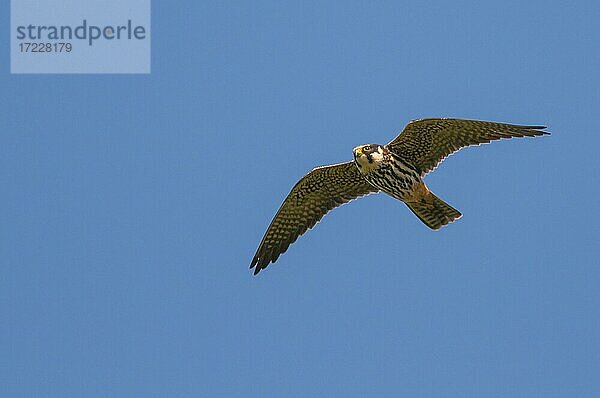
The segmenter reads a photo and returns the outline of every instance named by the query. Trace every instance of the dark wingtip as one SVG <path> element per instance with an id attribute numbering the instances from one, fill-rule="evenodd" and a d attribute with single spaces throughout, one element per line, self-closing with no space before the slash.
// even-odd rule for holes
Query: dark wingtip
<path id="1" fill-rule="evenodd" d="M 547 131 L 544 131 L 539 130 L 535 131 L 537 132 L 539 136 L 547 135 L 551 135 L 551 132 Z M 545 127 L 544 128 L 545 130 Z"/>
<path id="2" fill-rule="evenodd" d="M 255 255 L 251 262 L 250 267 L 249 265 L 249 269 L 252 269 L 257 265 L 258 261 L 258 257 Z M 258 269 L 258 266 L 255 270 L 255 275 L 256 273 L 256 269 Z"/>
<path id="3" fill-rule="evenodd" d="M 266 265 L 263 265 L 261 259 L 261 258 L 257 255 L 256 254 L 252 261 L 249 268 L 251 269 L 255 268 L 254 269 L 253 275 L 257 275 L 262 269 L 266 268 Z"/>
<path id="4" fill-rule="evenodd" d="M 541 133 L 544 134 L 549 134 L 551 133 L 546 131 L 542 131 L 540 130 L 544 130 L 548 128 L 547 126 L 532 126 L 534 127 L 530 127 L 530 129 L 537 130 Z"/>
<path id="5" fill-rule="evenodd" d="M 541 131 L 547 129 L 547 126 L 522 126 L 521 127 L 527 129 L 525 130 L 529 130 L 530 134 L 533 134 L 537 136 L 547 135 L 551 135 L 551 132 L 547 131 Z"/>

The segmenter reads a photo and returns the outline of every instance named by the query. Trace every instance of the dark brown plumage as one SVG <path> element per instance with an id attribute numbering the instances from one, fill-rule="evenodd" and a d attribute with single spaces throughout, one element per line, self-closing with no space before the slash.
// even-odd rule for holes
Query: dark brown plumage
<path id="1" fill-rule="evenodd" d="M 362 196 L 379 191 L 363 178 L 353 162 L 348 162 L 327 166 L 317 167 L 303 177 L 292 189 L 276 214 L 263 238 L 249 268 L 254 268 L 254 274 L 258 273 L 271 262 L 275 262 L 280 254 L 284 253 L 293 242 L 308 229 L 313 227 L 327 212 L 336 207 Z"/>
<path id="2" fill-rule="evenodd" d="M 488 143 L 493 140 L 527 136 L 531 137 L 545 135 L 550 133 L 541 131 L 546 126 L 533 126 L 515 125 L 493 122 L 459 119 L 431 118 L 411 121 L 397 137 L 386 146 L 390 150 L 418 168 L 423 175 L 433 170 L 446 157 L 464 147 Z"/>
<path id="3" fill-rule="evenodd" d="M 301 235 L 311 228 L 330 210 L 354 199 L 380 190 L 406 203 L 419 219 L 434 230 L 460 217 L 461 213 L 430 192 L 421 178 L 436 167 L 444 159 L 464 146 L 477 145 L 504 138 L 547 135 L 543 126 L 526 126 L 473 120 L 432 118 L 411 121 L 395 139 L 385 146 L 374 144 L 364 145 L 354 149 L 355 161 L 316 168 L 304 176 L 292 189 L 276 214 L 266 232 L 250 265 L 256 274 L 273 262 Z"/>

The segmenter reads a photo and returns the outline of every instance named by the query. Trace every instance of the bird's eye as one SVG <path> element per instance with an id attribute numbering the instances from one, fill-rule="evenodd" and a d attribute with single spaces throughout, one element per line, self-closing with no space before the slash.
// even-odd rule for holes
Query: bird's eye
<path id="1" fill-rule="evenodd" d="M 364 151 L 368 151 L 371 150 L 371 146 L 368 145 L 364 147 L 363 148 Z"/>

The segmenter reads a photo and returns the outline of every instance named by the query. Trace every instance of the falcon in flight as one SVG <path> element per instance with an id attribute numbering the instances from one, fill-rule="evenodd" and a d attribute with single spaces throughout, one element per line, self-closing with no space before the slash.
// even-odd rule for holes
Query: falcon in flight
<path id="1" fill-rule="evenodd" d="M 267 230 L 250 265 L 256 274 L 278 259 L 298 237 L 314 226 L 325 214 L 334 208 L 359 197 L 381 191 L 405 203 L 414 214 L 428 227 L 435 230 L 461 217 L 461 213 L 431 192 L 421 179 L 445 158 L 463 147 L 485 143 L 495 140 L 516 137 L 548 135 L 544 126 L 526 126 L 482 121 L 444 118 L 431 118 L 411 121 L 397 137 L 386 145 L 368 144 L 353 148 L 354 160 L 347 162 L 315 168 L 298 181 L 280 207 Z"/>

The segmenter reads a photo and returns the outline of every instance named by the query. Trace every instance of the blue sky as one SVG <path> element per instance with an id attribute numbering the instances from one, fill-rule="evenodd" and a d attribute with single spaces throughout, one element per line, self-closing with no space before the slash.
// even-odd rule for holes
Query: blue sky
<path id="1" fill-rule="evenodd" d="M 598 189 L 598 114 L 600 101 L 599 2 L 471 2 L 365 3 L 197 2 L 153 2 L 151 75 L 10 75 L 7 29 L 1 42 L 0 99 L 0 177 L 2 182 L 0 308 L 0 382 L 4 396 L 146 397 L 151 396 L 479 396 L 600 396 L 600 293 Z M 254 278 L 247 267 L 267 225 L 294 182 L 314 166 L 349 160 L 353 146 L 368 142 L 388 143 L 410 119 L 437 116 L 549 125 L 550 137 L 505 141 L 457 152 L 425 179 L 433 191 L 464 214 L 463 218 L 438 232 L 429 231 L 401 202 L 375 194 L 335 210 L 263 273 Z M 9 25 L 8 4 L 3 6 L 0 23 Z"/>

